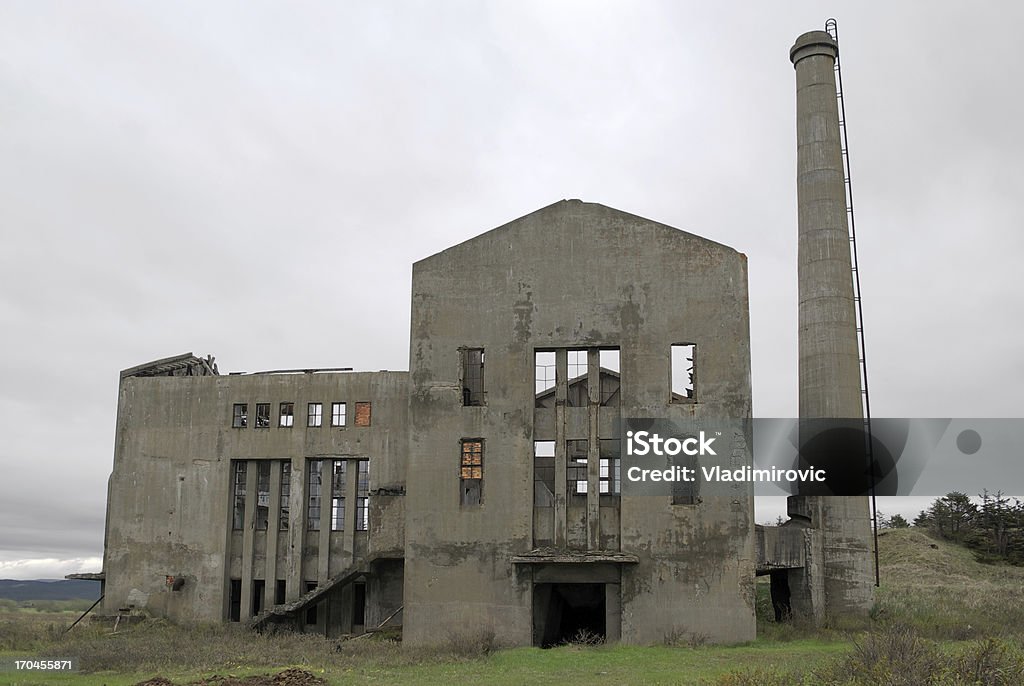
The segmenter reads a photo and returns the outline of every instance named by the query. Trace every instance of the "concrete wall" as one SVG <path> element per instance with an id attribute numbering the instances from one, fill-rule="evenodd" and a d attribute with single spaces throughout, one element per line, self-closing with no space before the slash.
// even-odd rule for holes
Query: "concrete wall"
<path id="1" fill-rule="evenodd" d="M 749 340 L 745 257 L 732 249 L 664 225 L 595 204 L 564 200 L 413 265 L 411 345 L 410 448 L 407 509 L 405 640 L 413 644 L 444 642 L 448 634 L 492 629 L 502 643 L 522 645 L 532 642 L 531 569 L 512 564 L 511 557 L 533 548 L 533 440 L 574 438 L 569 408 L 556 406 L 540 432 L 535 431 L 534 354 L 537 349 L 619 347 L 621 370 L 621 416 L 684 418 L 748 417 L 750 413 Z M 701 634 L 715 641 L 743 641 L 754 637 L 752 493 L 744 487 L 688 506 L 672 506 L 668 498 L 621 498 L 620 550 L 637 555 L 639 563 L 621 568 L 622 641 L 646 644 L 687 633 Z M 485 439 L 483 502 L 478 507 L 459 504 L 459 440 L 473 437 Z M 697 343 L 697 386 L 695 402 L 670 403 L 670 345 L 684 342 Z M 459 349 L 484 348 L 486 405 L 462 407 Z M 588 496 L 586 544 L 592 550 L 615 539 L 603 538 Z M 609 425 L 593 410 L 590 426 Z M 567 547 L 571 522 L 554 525 L 564 527 Z"/>
<path id="2" fill-rule="evenodd" d="M 404 512 L 400 495 L 371 496 L 370 531 L 306 532 L 305 487 L 308 459 L 369 458 L 370 488 L 396 494 L 404 491 L 405 475 L 408 375 L 404 372 L 243 375 L 194 377 L 127 377 L 120 384 L 114 466 L 109 483 L 107 532 L 105 545 L 106 597 L 103 608 L 109 613 L 130 605 L 154 614 L 184 621 L 219 621 L 227 617 L 229 578 L 242 578 L 242 619 L 251 611 L 251 581 L 265 578 L 267 605 L 272 604 L 275 578 L 287 579 L 289 600 L 299 597 L 303 581 L 323 581 L 351 564 L 355 555 L 399 554 L 404 545 Z M 232 532 L 232 460 L 291 460 L 291 523 L 288 531 L 277 531 L 275 498 L 271 498 L 271 523 L 267 531 L 254 531 L 255 472 L 249 469 L 245 528 Z M 330 406 L 334 401 L 347 402 L 348 419 L 346 428 L 330 427 Z M 356 401 L 372 402 L 371 427 L 354 427 L 354 407 Z M 305 426 L 308 402 L 323 403 L 323 426 L 312 428 Z M 294 426 L 278 427 L 279 402 L 294 402 Z M 248 403 L 248 428 L 232 428 L 233 404 Z M 255 404 L 264 402 L 271 405 L 270 427 L 255 428 Z M 181 591 L 169 590 L 164 579 L 169 575 L 186 577 Z M 329 559 L 318 554 L 323 541 L 333 552 Z"/>

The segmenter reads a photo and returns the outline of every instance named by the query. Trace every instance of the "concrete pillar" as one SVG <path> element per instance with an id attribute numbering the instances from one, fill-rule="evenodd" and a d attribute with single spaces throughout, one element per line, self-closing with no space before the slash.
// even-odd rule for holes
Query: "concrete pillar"
<path id="1" fill-rule="evenodd" d="M 838 55 L 838 46 L 824 30 L 801 34 L 789 53 L 796 72 L 797 116 L 798 281 L 799 305 L 799 418 L 859 418 L 863 417 L 860 372 L 845 182 L 834 66 Z M 824 594 L 794 587 L 794 598 L 821 598 L 827 607 L 812 609 L 815 617 L 866 612 L 871 606 L 873 586 L 870 515 L 867 497 L 796 496 L 806 501 L 797 508 L 809 514 L 808 524 L 821 530 L 819 555 Z M 817 571 L 800 577 L 812 582 Z"/>
<path id="2" fill-rule="evenodd" d="M 587 354 L 588 368 L 588 449 L 587 522 L 587 549 L 592 550 L 600 549 L 600 452 L 599 429 L 600 389 L 599 353 L 597 349 L 590 349 Z"/>
<path id="3" fill-rule="evenodd" d="M 567 471 L 565 413 L 567 398 L 567 350 L 561 349 L 556 351 L 555 422 L 555 445 L 554 538 L 555 548 L 566 548 L 568 544 L 567 523 L 567 507 L 568 501 L 566 477 Z"/>

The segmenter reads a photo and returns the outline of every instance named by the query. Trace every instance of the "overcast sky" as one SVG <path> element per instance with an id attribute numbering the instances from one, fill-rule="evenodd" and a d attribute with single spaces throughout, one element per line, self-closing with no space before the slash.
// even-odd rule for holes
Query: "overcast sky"
<path id="1" fill-rule="evenodd" d="M 1024 208 L 1023 65 L 1007 29 L 1024 19 L 1024 6 L 1012 3 L 628 2 L 191 2 L 2 2 L 0 8 L 0 317 L 4 353 L 0 358 L 0 578 L 38 578 L 99 569 L 120 369 L 177 353 L 215 354 L 222 372 L 302 367 L 408 368 L 410 263 L 565 197 L 599 202 L 734 246 L 749 257 L 755 417 L 796 415 L 796 247 L 794 77 L 787 51 L 799 33 L 820 28 L 831 10 L 839 19 L 858 228 L 873 409 L 876 416 L 1022 417 L 1024 379 Z M 892 504 L 882 509 L 916 511 L 922 503 Z"/>

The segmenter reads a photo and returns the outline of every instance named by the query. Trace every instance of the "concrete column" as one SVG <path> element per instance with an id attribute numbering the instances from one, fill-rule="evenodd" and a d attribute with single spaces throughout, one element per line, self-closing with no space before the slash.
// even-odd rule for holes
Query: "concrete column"
<path id="1" fill-rule="evenodd" d="M 587 525 L 587 546 L 589 550 L 600 550 L 600 452 L 599 429 L 600 387 L 600 374 L 599 353 L 597 349 L 590 349 L 587 354 L 588 362 L 588 417 L 589 421 L 588 434 Z"/>
<path id="2" fill-rule="evenodd" d="M 281 461 L 276 460 L 271 463 L 270 502 L 268 513 L 268 525 L 266 538 L 265 583 L 265 588 L 263 604 L 264 609 L 272 607 L 275 601 L 277 570 L 277 554 L 279 534 L 281 483 Z"/>
<path id="3" fill-rule="evenodd" d="M 556 352 L 555 420 L 554 499 L 554 546 L 561 549 L 567 547 L 567 467 L 566 444 L 565 410 L 567 399 L 567 351 L 559 348 Z"/>
<path id="4" fill-rule="evenodd" d="M 330 545 L 332 525 L 331 515 L 333 480 L 333 460 L 323 459 L 321 463 L 321 499 L 317 567 L 317 577 L 318 585 L 322 585 L 329 579 L 330 569 Z M 346 522 L 347 527 L 350 522 Z"/>
<path id="5" fill-rule="evenodd" d="M 296 600 L 304 594 L 303 561 L 303 551 L 306 532 L 306 485 L 308 478 L 308 459 L 299 457 L 292 460 L 290 492 L 290 522 L 288 536 L 286 602 Z"/>
<path id="6" fill-rule="evenodd" d="M 838 46 L 825 31 L 812 31 L 799 37 L 789 53 L 796 72 L 797 116 L 798 283 L 799 305 L 799 418 L 863 418 L 861 384 L 846 193 L 835 74 Z M 799 580 L 793 597 L 827 605 L 823 612 L 816 606 L 809 613 L 817 617 L 865 612 L 871 607 L 873 587 L 870 514 L 867 497 L 841 497 L 797 496 L 805 501 L 798 509 L 807 513 L 810 525 L 821 530 L 821 536 L 813 539 L 820 548 L 813 557 L 820 562 L 823 593 L 813 588 L 799 588 L 816 580 L 819 570 L 790 576 Z"/>
<path id="7" fill-rule="evenodd" d="M 255 523 L 257 504 L 257 462 L 250 460 L 247 465 L 246 474 L 246 497 L 244 515 L 242 557 L 240 619 L 243 622 L 252 617 L 254 547 Z"/>

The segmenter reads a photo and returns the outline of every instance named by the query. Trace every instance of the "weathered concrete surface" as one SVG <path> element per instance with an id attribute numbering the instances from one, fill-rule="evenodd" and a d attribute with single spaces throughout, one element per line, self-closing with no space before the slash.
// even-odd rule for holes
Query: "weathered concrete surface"
<path id="1" fill-rule="evenodd" d="M 825 31 L 813 31 L 800 36 L 789 53 L 796 72 L 797 114 L 798 274 L 799 310 L 799 417 L 804 418 L 861 418 L 863 414 L 847 205 L 834 68 L 839 48 Z M 873 598 L 869 504 L 866 497 L 827 497 L 795 496 L 806 501 L 791 506 L 807 514 L 806 524 L 821 531 L 821 549 L 810 557 L 821 566 L 824 605 L 815 601 L 816 591 L 803 582 L 794 585 L 794 604 L 810 608 L 813 617 L 867 612 Z M 811 578 L 817 572 L 811 569 L 801 579 Z"/>
<path id="2" fill-rule="evenodd" d="M 143 377 L 125 376 L 120 383 L 113 473 L 109 481 L 107 526 L 104 561 L 107 578 L 104 610 L 111 613 L 130 605 L 155 615 L 183 621 L 221 621 L 228 617 L 230 579 L 241 581 L 241 620 L 252 616 L 254 581 L 265 580 L 264 608 L 273 605 L 276 579 L 286 580 L 288 601 L 303 595 L 306 582 L 322 583 L 358 558 L 392 554 L 404 548 L 404 514 L 399 497 L 371 498 L 370 532 L 356 531 L 351 524 L 343 531 L 307 532 L 305 486 L 309 459 L 369 458 L 371 488 L 404 493 L 408 373 L 402 372 L 208 376 Z M 254 530 L 256 492 L 255 465 L 268 460 L 278 467 L 283 459 L 291 462 L 290 525 L 287 531 L 278 531 L 280 473 L 271 470 L 270 524 L 265 531 Z M 232 460 L 248 461 L 246 522 L 242 530 L 232 530 Z M 372 401 L 373 419 L 371 427 L 352 427 L 351 411 L 355 401 Z M 348 427 L 330 427 L 330 404 L 336 401 L 349 403 Z M 308 402 L 321 402 L 326 410 L 321 427 L 307 427 L 306 414 Z M 294 402 L 295 414 L 292 428 L 278 427 L 279 403 Z M 248 403 L 248 428 L 232 428 L 233 404 Z M 271 404 L 270 427 L 254 427 L 257 402 Z M 166 584 L 166 576 L 185 577 L 181 590 L 173 590 Z M 322 538 L 330 545 L 330 556 L 318 555 Z M 350 495 L 354 496 L 355 480 L 350 477 Z M 346 520 L 354 522 L 354 508 Z"/>
<path id="3" fill-rule="evenodd" d="M 618 577 L 594 579 L 616 593 L 608 607 L 608 634 L 630 643 L 653 643 L 690 632 L 718 641 L 744 641 L 754 637 L 752 494 L 746 486 L 693 505 L 672 506 L 667 497 L 623 497 L 607 507 L 596 494 L 596 438 L 617 438 L 617 417 L 712 418 L 748 417 L 750 413 L 749 340 L 745 257 L 730 248 L 658 223 L 595 204 L 564 200 L 417 263 L 413 270 L 410 413 L 404 640 L 411 644 L 441 643 L 451 634 L 479 630 L 493 631 L 502 644 L 529 645 L 533 639 L 532 566 L 513 564 L 513 558 L 534 549 L 533 440 L 556 440 L 554 546 L 567 551 L 611 546 L 640 560 L 612 568 Z M 589 407 L 567 407 L 564 383 L 558 386 L 554 408 L 535 409 L 534 352 L 557 350 L 557 366 L 564 379 L 565 350 L 619 348 L 621 357 L 621 404 L 617 409 L 598 407 L 591 394 Z M 460 438 L 484 438 L 483 503 L 474 507 L 460 505 L 458 470 Z M 693 402 L 671 403 L 669 346 L 685 342 L 697 343 L 697 395 Z M 459 349 L 468 347 L 486 350 L 486 403 L 479 407 L 462 407 Z M 565 440 L 590 439 L 587 498 L 568 498 L 565 486 Z"/>

